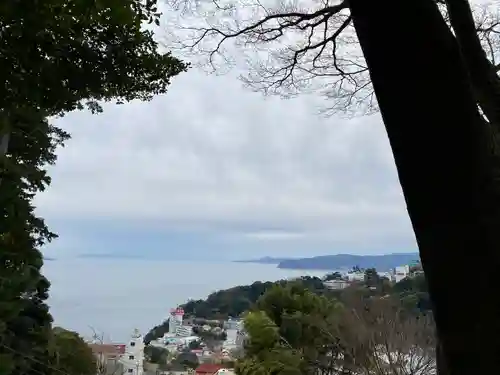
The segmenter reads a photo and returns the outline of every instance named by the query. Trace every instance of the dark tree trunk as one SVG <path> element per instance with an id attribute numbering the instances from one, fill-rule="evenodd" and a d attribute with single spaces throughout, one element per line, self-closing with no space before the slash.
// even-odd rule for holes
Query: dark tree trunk
<path id="1" fill-rule="evenodd" d="M 458 46 L 450 34 L 433 0 L 406 1 L 396 0 L 377 1 L 369 0 L 350 0 L 353 20 L 368 66 L 390 142 L 409 214 L 416 236 L 433 306 L 437 330 L 448 373 L 454 375 L 495 374 L 500 367 L 500 305 L 497 301 L 497 272 L 500 268 L 500 203 L 498 186 L 494 182 L 498 161 L 493 155 L 494 141 L 490 126 L 480 117 Z"/>
<path id="2" fill-rule="evenodd" d="M 469 74 L 476 98 L 486 117 L 493 124 L 500 129 L 500 79 L 497 74 L 497 68 L 489 61 L 478 37 L 472 12 L 468 0 L 447 0 L 446 2 L 451 24 L 453 28 L 466 66 Z"/>

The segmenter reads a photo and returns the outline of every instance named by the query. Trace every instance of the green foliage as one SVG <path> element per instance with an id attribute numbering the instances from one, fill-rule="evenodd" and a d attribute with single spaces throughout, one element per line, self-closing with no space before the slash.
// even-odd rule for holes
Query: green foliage
<path id="1" fill-rule="evenodd" d="M 264 350 L 276 347 L 280 344 L 280 337 L 279 328 L 273 320 L 263 311 L 259 311 L 249 312 L 246 316 L 244 322 L 245 331 L 250 338 L 245 346 L 246 353 L 250 355 L 259 353 Z"/>
<path id="2" fill-rule="evenodd" d="M 166 364 L 169 356 L 169 352 L 167 349 L 159 347 L 152 345 L 146 345 L 144 349 L 145 357 L 146 355 L 146 360 L 151 363 L 158 364 Z"/>
<path id="3" fill-rule="evenodd" d="M 169 319 L 167 319 L 160 324 L 152 328 L 144 337 L 144 342 L 147 346 L 151 341 L 161 338 L 167 333 L 169 332 Z"/>
<path id="4" fill-rule="evenodd" d="M 426 280 L 424 274 L 419 274 L 413 277 L 409 277 L 402 280 L 393 286 L 392 291 L 393 296 L 399 299 L 407 309 L 416 313 L 430 313 L 432 308 L 428 292 Z"/>
<path id="5" fill-rule="evenodd" d="M 9 115 L 12 110 L 22 107 L 42 110 L 46 117 L 82 107 L 82 101 L 86 101 L 90 109 L 99 109 L 97 101 L 114 99 L 127 101 L 135 99 L 148 100 L 154 95 L 166 92 L 170 79 L 188 67 L 169 53 L 160 53 L 152 32 L 141 27 L 144 20 L 156 21 L 159 15 L 156 9 L 156 1 L 126 0 L 98 0 L 90 2 L 82 0 L 21 1 L 5 0 L 0 7 L 2 37 L 0 43 L 0 52 L 3 57 L 0 66 L 1 72 L 10 72 L 4 75 L 4 84 L 0 86 L 0 108 Z"/>
<path id="6" fill-rule="evenodd" d="M 264 353 L 259 358 L 245 358 L 237 362 L 235 368 L 236 375 L 300 375 L 304 374 L 301 369 L 303 362 L 300 357 L 300 353 L 280 348 L 275 348 Z"/>
<path id="7" fill-rule="evenodd" d="M 204 330 L 202 327 L 196 326 L 194 327 L 193 328 L 193 333 L 198 336 L 199 336 L 201 340 L 205 342 L 209 340 L 214 341 L 223 341 L 227 338 L 227 334 L 225 331 L 221 330 Z"/>
<path id="8" fill-rule="evenodd" d="M 143 28 L 142 21 L 159 22 L 156 1 L 126 0 L 96 0 L 91 2 L 80 0 L 21 1 L 7 0 L 0 3 L 0 56 L 0 76 L 3 81 L 0 88 L 0 202 L 0 374 L 40 375 L 51 372 L 51 360 L 52 320 L 45 302 L 48 296 L 49 283 L 40 273 L 43 262 L 39 248 L 56 237 L 35 213 L 32 201 L 35 194 L 45 189 L 50 182 L 45 168 L 56 161 L 55 149 L 70 136 L 49 123 L 47 118 L 86 107 L 95 112 L 101 110 L 99 102 L 114 100 L 121 102 L 133 100 L 150 100 L 153 95 L 165 93 L 172 77 L 185 70 L 187 66 L 169 53 L 160 53 L 151 31 Z M 55 340 L 69 340 L 67 333 Z"/>
<path id="9" fill-rule="evenodd" d="M 330 328 L 341 307 L 338 303 L 324 296 L 320 296 L 308 290 L 299 283 L 292 283 L 285 286 L 275 286 L 268 290 L 259 300 L 255 310 L 247 314 L 245 318 L 245 329 L 249 337 L 245 347 L 245 357 L 238 362 L 236 369 L 238 374 L 260 373 L 265 374 L 303 374 L 311 371 L 310 364 L 323 360 L 333 349 L 327 345 L 331 342 Z"/>
<path id="10" fill-rule="evenodd" d="M 285 285 L 291 281 L 285 280 L 281 280 L 276 282 L 256 282 L 250 285 L 239 286 L 225 290 L 221 290 L 211 294 L 204 300 L 197 300 L 188 302 L 182 306 L 186 314 L 194 316 L 198 318 L 215 319 L 225 319 L 229 317 L 238 317 L 246 311 L 248 311 L 266 291 L 274 285 Z M 321 279 L 314 277 L 303 277 L 298 281 L 312 290 L 325 290 Z"/>
<path id="11" fill-rule="evenodd" d="M 184 351 L 180 353 L 179 353 L 175 359 L 171 362 L 175 365 L 181 365 L 185 368 L 194 369 L 198 367 L 199 365 L 199 360 L 196 354 L 192 353 L 188 351 Z"/>
<path id="12" fill-rule="evenodd" d="M 57 327 L 53 329 L 52 349 L 54 353 L 53 365 L 52 366 L 60 372 L 66 374 L 95 375 L 97 370 L 96 367 L 96 360 L 91 349 L 77 333 Z"/>
<path id="13" fill-rule="evenodd" d="M 214 319 L 227 317 L 231 316 L 236 317 L 240 316 L 243 312 L 247 311 L 268 288 L 275 283 L 270 282 L 256 282 L 250 285 L 240 286 L 215 292 L 209 295 L 206 300 L 194 300 L 182 305 L 186 315 L 191 315 L 199 318 Z"/>
<path id="14" fill-rule="evenodd" d="M 350 290 L 345 296 L 346 306 L 329 297 L 312 292 L 299 283 L 284 285 L 278 285 L 271 288 L 260 298 L 253 310 L 245 315 L 244 324 L 248 336 L 245 345 L 244 356 L 237 361 L 236 370 L 238 375 L 249 374 L 334 374 L 351 375 L 359 373 L 382 374 L 381 369 L 386 366 L 380 358 L 380 354 L 385 354 L 384 350 L 397 354 L 399 358 L 407 358 L 408 354 L 415 356 L 415 348 L 426 354 L 420 359 L 414 356 L 410 366 L 420 369 L 409 373 L 420 373 L 427 365 L 431 373 L 434 353 L 433 326 L 427 317 L 410 314 L 400 301 L 394 298 L 356 293 L 361 290 L 370 291 L 367 287 Z M 398 373 L 406 369 L 406 359 L 390 366 Z"/>
<path id="15" fill-rule="evenodd" d="M 360 322 L 346 324 L 346 316 L 351 315 L 350 308 L 363 309 L 377 299 L 387 299 L 403 310 L 397 316 L 402 317 L 407 316 L 413 323 L 422 313 L 429 314 L 430 308 L 424 275 L 418 275 L 395 284 L 384 278 L 380 278 L 374 269 L 368 269 L 366 282 L 355 283 L 346 289 L 332 291 L 325 289 L 321 280 L 317 278 L 305 277 L 291 281 L 285 280 L 236 287 L 211 294 L 206 300 L 190 301 L 183 307 L 192 316 L 197 311 L 207 312 L 204 317 L 193 320 L 201 325 L 208 319 L 221 318 L 228 315 L 244 317 L 244 326 L 248 336 L 245 346 L 245 354 L 236 364 L 237 374 L 307 374 L 312 369 L 306 363 L 313 363 L 328 374 L 332 361 L 342 366 L 345 375 L 350 374 L 349 369 L 356 365 L 356 361 L 370 362 L 369 351 L 366 342 L 360 341 L 359 332 L 353 334 L 352 327 L 360 326 Z M 239 303 L 232 305 L 231 301 L 245 299 L 249 308 L 245 311 L 239 312 Z M 346 342 L 334 339 L 341 334 Z M 374 331 L 365 327 L 365 333 Z M 204 339 L 210 342 L 211 338 L 207 335 Z M 157 326 L 150 333 L 158 332 Z"/>
<path id="16" fill-rule="evenodd" d="M 194 340 L 189 342 L 188 347 L 191 350 L 197 350 L 202 348 L 200 340 Z"/>
<path id="17" fill-rule="evenodd" d="M 265 374 L 274 374 L 278 375 L 291 374 L 301 374 L 300 370 L 303 364 L 298 352 L 290 349 L 285 339 L 280 336 L 280 329 L 272 319 L 263 311 L 254 311 L 247 314 L 245 318 L 245 329 L 248 335 L 249 339 L 245 346 L 245 356 L 241 359 L 237 361 L 235 370 L 238 375 Z"/>
<path id="18" fill-rule="evenodd" d="M 11 145 L 6 156 L 8 161 L 15 165 L 15 168 L 0 169 L 0 302 L 0 355 L 3 359 L 2 374 L 9 374 L 15 372 L 26 374 L 47 373 L 50 360 L 49 345 L 52 333 L 51 326 L 52 319 L 45 301 L 48 297 L 49 282 L 42 276 L 41 269 L 43 262 L 39 247 L 51 241 L 55 236 L 47 227 L 42 219 L 35 215 L 32 200 L 36 192 L 43 191 L 50 181 L 44 168 L 55 161 L 54 149 L 67 138 L 67 134 L 52 126 L 39 113 L 27 111 L 25 113 L 17 112 L 9 117 L 18 125 L 11 132 Z M 37 131 L 30 131 L 36 125 Z"/>
<path id="19" fill-rule="evenodd" d="M 375 268 L 369 268 L 365 270 L 364 275 L 364 282 L 366 286 L 371 287 L 376 287 L 380 285 L 381 279 L 377 272 Z"/>
<path id="20" fill-rule="evenodd" d="M 324 279 L 325 281 L 336 280 L 343 280 L 344 278 L 341 273 L 337 272 L 332 272 L 334 273 L 327 274 Z"/>

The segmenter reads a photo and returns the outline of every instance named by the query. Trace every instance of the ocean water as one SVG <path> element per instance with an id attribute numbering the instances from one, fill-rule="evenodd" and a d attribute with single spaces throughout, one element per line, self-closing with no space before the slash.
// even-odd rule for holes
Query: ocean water
<path id="1" fill-rule="evenodd" d="M 97 259 L 84 258 L 46 261 L 43 271 L 51 282 L 49 305 L 56 325 L 79 332 L 85 337 L 90 337 L 94 331 L 103 336 L 105 340 L 120 342 L 127 339 L 135 327 L 144 333 L 165 319 L 170 309 L 191 299 L 204 298 L 213 291 L 250 283 L 257 281 L 272 281 L 280 279 L 305 275 L 323 276 L 325 272 L 287 270 L 279 269 L 274 265 L 244 263 L 218 262 L 166 261 L 128 259 Z"/>

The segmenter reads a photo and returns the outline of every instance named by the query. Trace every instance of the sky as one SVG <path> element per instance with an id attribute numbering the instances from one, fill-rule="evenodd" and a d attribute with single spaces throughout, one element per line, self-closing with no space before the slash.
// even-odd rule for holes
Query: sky
<path id="1" fill-rule="evenodd" d="M 83 254 L 111 254 L 115 256 L 172 259 L 246 259 L 264 256 L 297 257 L 340 253 L 373 254 L 416 251 L 415 241 L 404 203 L 387 137 L 379 114 L 346 119 L 339 116 L 327 117 L 317 114 L 325 99 L 311 95 L 285 100 L 246 90 L 233 71 L 223 75 L 208 75 L 195 67 L 173 79 L 169 92 L 147 103 L 135 102 L 122 105 L 104 105 L 104 113 L 95 116 L 84 111 L 70 113 L 54 122 L 73 135 L 64 148 L 58 150 L 58 162 L 50 171 L 53 181 L 49 189 L 36 198 L 37 211 L 60 237 L 42 250 L 49 257 L 71 257 Z"/>

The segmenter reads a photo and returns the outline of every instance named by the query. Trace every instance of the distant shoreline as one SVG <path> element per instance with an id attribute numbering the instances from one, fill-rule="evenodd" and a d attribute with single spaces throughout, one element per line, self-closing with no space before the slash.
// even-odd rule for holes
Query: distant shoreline
<path id="1" fill-rule="evenodd" d="M 260 259 L 250 260 L 239 260 L 234 262 L 241 263 L 270 264 L 276 265 L 278 269 L 313 271 L 334 271 L 342 269 L 350 269 L 354 267 L 365 268 L 375 268 L 380 271 L 387 271 L 391 269 L 402 265 L 411 263 L 419 260 L 419 254 L 415 252 L 410 253 L 396 253 L 380 255 L 363 255 L 341 254 L 320 256 L 305 258 L 279 258 L 265 257 Z"/>

